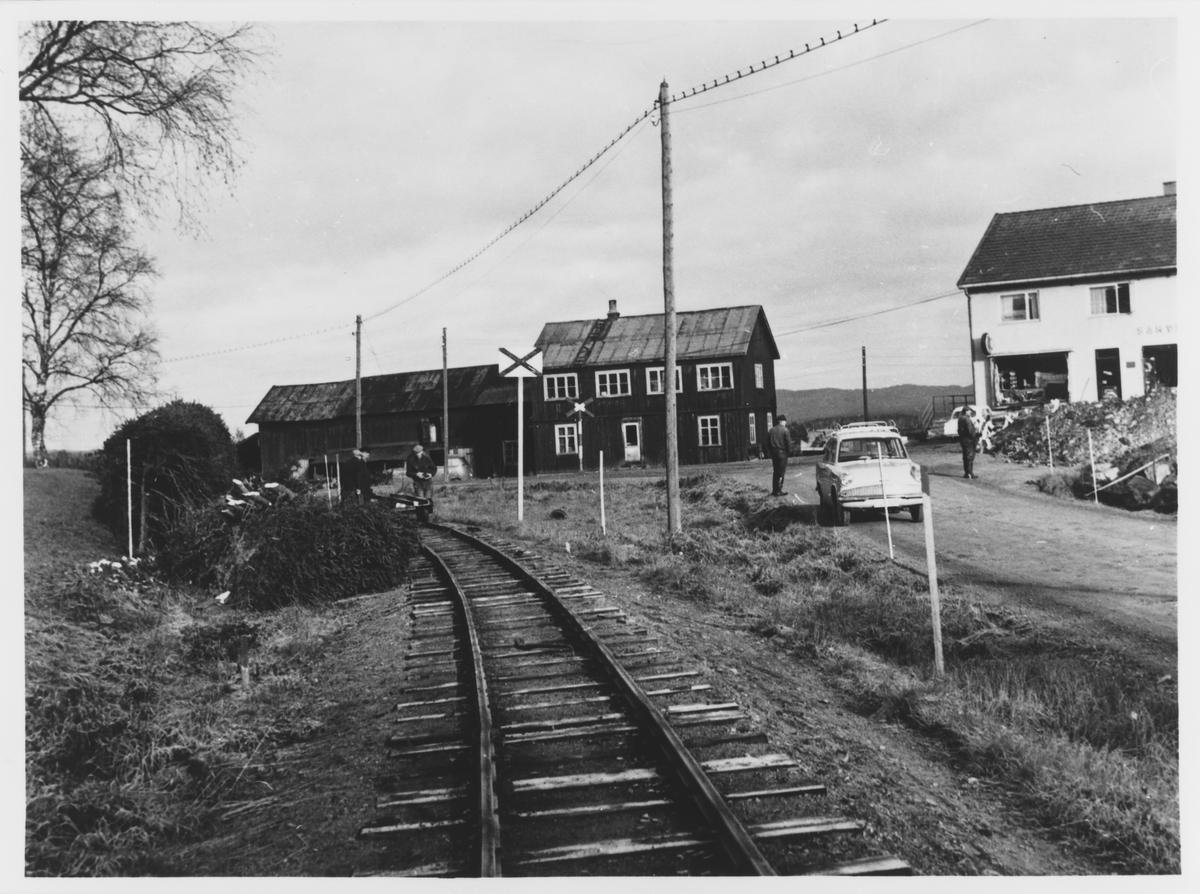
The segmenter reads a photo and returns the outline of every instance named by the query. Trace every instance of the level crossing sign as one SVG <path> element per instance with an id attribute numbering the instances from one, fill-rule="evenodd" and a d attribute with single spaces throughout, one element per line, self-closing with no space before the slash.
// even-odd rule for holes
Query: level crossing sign
<path id="1" fill-rule="evenodd" d="M 594 400 L 592 396 L 580 402 L 574 402 L 573 409 L 568 411 L 567 415 L 572 416 L 578 414 L 581 420 L 584 414 L 594 417 L 594 413 L 586 406 Z"/>
<path id="2" fill-rule="evenodd" d="M 522 357 L 502 347 L 500 347 L 501 358 L 500 367 L 502 376 L 521 379 L 539 377 L 542 373 L 542 350 L 536 347 Z M 523 521 L 523 473 L 525 457 L 524 443 L 525 415 L 523 405 L 523 397 L 525 389 L 523 382 L 519 382 L 517 389 L 517 477 L 518 481 L 517 492 L 517 512 L 518 522 Z"/>
<path id="3" fill-rule="evenodd" d="M 504 348 L 500 348 L 501 358 L 500 364 L 502 376 L 523 378 L 540 376 L 542 372 L 542 362 L 541 349 L 535 347 L 534 349 L 522 357 Z"/>

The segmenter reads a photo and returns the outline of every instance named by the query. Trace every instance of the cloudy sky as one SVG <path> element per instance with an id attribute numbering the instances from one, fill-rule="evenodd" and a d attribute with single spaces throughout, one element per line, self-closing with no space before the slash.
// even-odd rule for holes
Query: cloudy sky
<path id="1" fill-rule="evenodd" d="M 672 106 L 676 301 L 680 311 L 761 303 L 785 358 L 775 367 L 779 388 L 859 387 L 862 346 L 867 347 L 870 386 L 970 383 L 965 302 L 954 285 L 994 213 L 1157 195 L 1176 174 L 1178 25 L 1173 16 L 1182 5 L 1039 6 L 1056 19 L 988 18 L 1000 10 L 964 3 L 930 9 L 912 4 L 865 5 L 765 4 L 513 7 L 454 5 L 259 6 L 263 35 L 275 49 L 262 77 L 242 91 L 245 165 L 232 190 L 213 184 L 198 239 L 161 223 L 141 235 L 162 274 L 152 287 L 164 393 L 211 405 L 237 430 L 271 385 L 353 378 L 355 314 L 363 315 L 363 375 L 442 367 L 442 328 L 447 329 L 451 366 L 496 363 L 499 347 L 528 351 L 546 321 L 600 317 L 614 298 L 623 315 L 662 312 L 661 131 L 651 109 L 663 78 L 676 93 L 825 42 L 824 47 Z M 119 420 L 86 410 L 62 412 L 47 431 L 50 449 L 97 447 Z M 625 136 L 536 213 L 448 277 L 638 120 Z M 1087 20 L 1070 14 L 1094 8 L 1122 17 Z M 146 16 L 165 17 L 168 4 L 151 4 Z M 407 11 L 423 21 L 387 21 Z M 47 17 L 55 3 L 28 13 Z"/>

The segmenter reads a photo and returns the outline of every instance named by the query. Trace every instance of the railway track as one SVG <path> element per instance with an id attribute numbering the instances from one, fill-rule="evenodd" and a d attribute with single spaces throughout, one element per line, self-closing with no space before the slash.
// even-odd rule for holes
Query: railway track
<path id="1" fill-rule="evenodd" d="M 864 855 L 859 819 L 822 814 L 823 784 L 800 777 L 793 757 L 770 750 L 767 733 L 753 730 L 743 712 L 647 631 L 637 627 L 601 593 L 518 545 L 486 542 L 453 528 L 429 524 L 422 527 L 423 556 L 414 566 L 410 590 L 411 634 L 404 657 L 408 685 L 395 704 L 394 731 L 386 737 L 388 772 L 379 778 L 375 818 L 358 833 L 383 849 L 376 874 L 402 876 L 645 875 L 908 874 L 908 866 L 896 858 Z"/>

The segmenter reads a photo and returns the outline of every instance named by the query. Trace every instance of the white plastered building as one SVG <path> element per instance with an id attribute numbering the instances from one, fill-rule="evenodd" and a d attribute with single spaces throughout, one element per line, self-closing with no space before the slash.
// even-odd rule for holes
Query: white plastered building
<path id="1" fill-rule="evenodd" d="M 1177 387 L 1176 240 L 1176 183 L 1168 182 L 1161 196 L 995 215 L 957 284 L 967 295 L 975 398 L 997 409 L 1048 400 L 1094 401 L 1108 397 L 1126 399 L 1143 395 L 1150 387 Z"/>

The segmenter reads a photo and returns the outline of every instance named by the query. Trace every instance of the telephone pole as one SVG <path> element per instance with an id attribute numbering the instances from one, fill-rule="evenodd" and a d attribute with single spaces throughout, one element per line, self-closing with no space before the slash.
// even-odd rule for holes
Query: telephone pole
<path id="1" fill-rule="evenodd" d="M 443 409 L 442 426 L 443 458 L 443 484 L 448 485 L 449 448 L 448 407 L 449 402 L 447 346 L 447 331 L 444 326 L 442 337 L 443 359 Z"/>
<path id="2" fill-rule="evenodd" d="M 867 371 L 866 350 L 865 346 L 862 346 L 862 389 L 863 411 L 863 422 L 869 421 L 867 386 Z"/>
<path id="3" fill-rule="evenodd" d="M 362 319 L 361 315 L 356 315 L 356 410 L 355 414 L 356 424 L 356 448 L 361 449 L 362 445 L 362 425 L 361 420 L 362 398 L 361 375 L 361 347 Z"/>
<path id="4" fill-rule="evenodd" d="M 678 471 L 677 418 L 677 400 L 675 391 L 677 336 L 673 277 L 673 206 L 671 176 L 670 138 L 668 112 L 668 86 L 665 77 L 660 86 L 659 103 L 662 155 L 663 255 L 665 366 L 664 381 L 666 428 L 666 474 L 668 535 L 672 536 L 682 531 Z"/>

